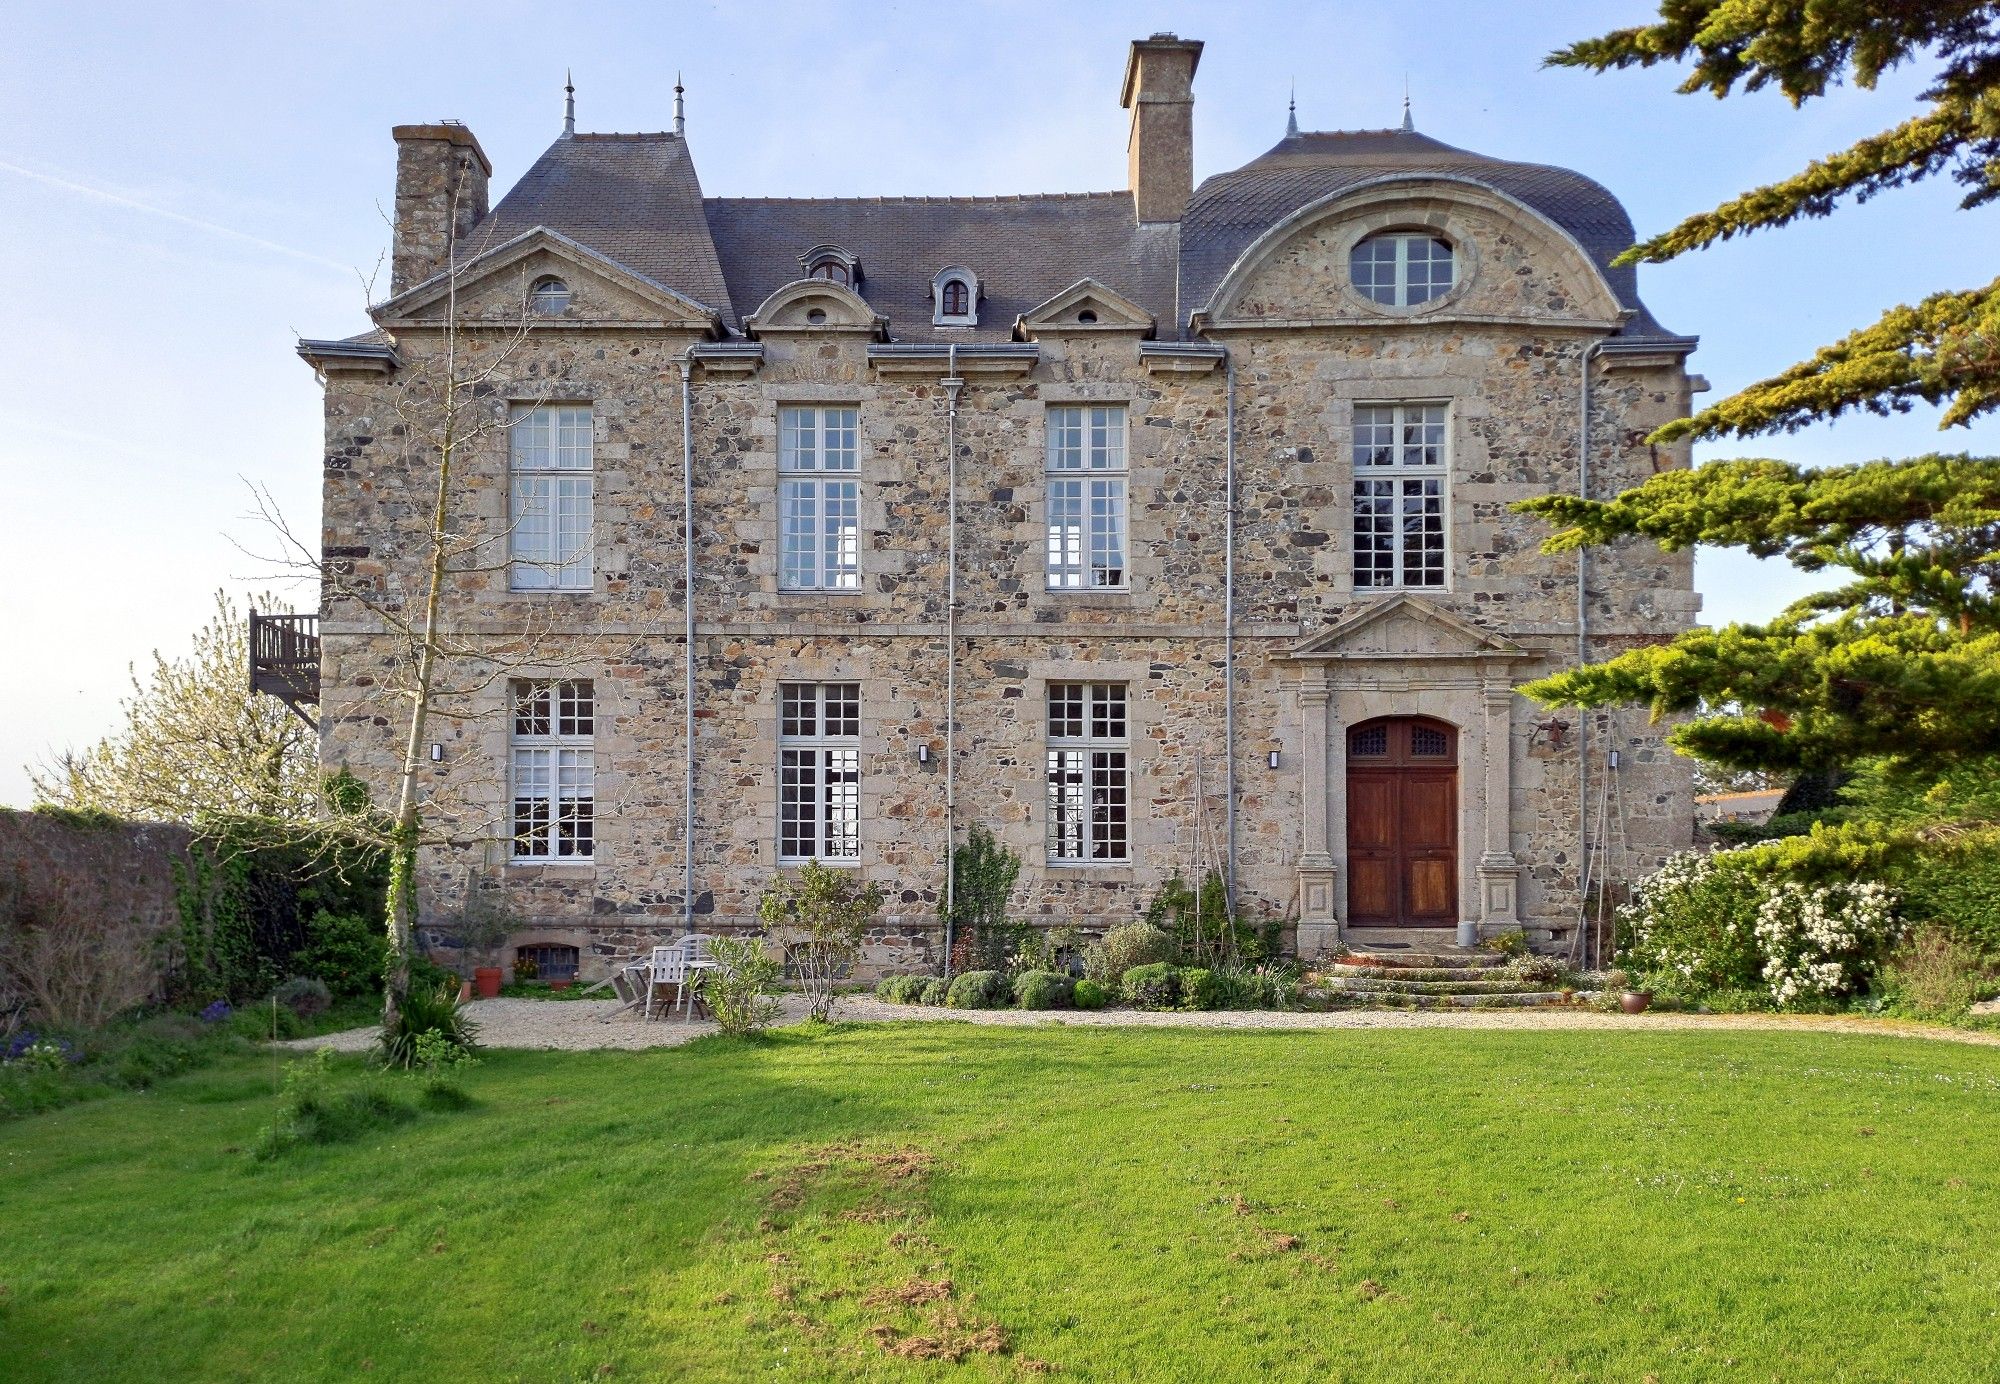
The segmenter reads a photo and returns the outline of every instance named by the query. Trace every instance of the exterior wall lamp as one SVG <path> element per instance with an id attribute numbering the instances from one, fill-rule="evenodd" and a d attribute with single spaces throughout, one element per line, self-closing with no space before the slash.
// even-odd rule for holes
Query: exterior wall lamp
<path id="1" fill-rule="evenodd" d="M 928 744 L 919 744 L 917 748 L 917 758 L 920 765 L 926 765 L 929 763 L 930 755 Z"/>
<path id="2" fill-rule="evenodd" d="M 444 755 L 444 748 L 442 744 L 437 742 L 432 742 L 429 746 L 429 757 L 432 762 L 442 762 Z"/>
<path id="3" fill-rule="evenodd" d="M 1273 748 L 1267 752 L 1267 764 L 1270 769 L 1275 770 L 1280 767 L 1280 750 Z"/>

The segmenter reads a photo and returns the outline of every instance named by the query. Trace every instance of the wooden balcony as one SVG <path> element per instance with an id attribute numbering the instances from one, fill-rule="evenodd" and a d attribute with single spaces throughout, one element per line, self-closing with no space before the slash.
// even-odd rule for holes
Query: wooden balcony
<path id="1" fill-rule="evenodd" d="M 319 704 L 320 648 L 317 614 L 267 615 L 250 612 L 250 687 L 252 694 L 268 694 L 284 702 L 311 726 L 316 724 L 302 707 Z"/>

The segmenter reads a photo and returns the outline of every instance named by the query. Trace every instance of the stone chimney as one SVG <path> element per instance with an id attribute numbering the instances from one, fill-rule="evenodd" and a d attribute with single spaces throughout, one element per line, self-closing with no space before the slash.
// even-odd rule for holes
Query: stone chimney
<path id="1" fill-rule="evenodd" d="M 1192 81 L 1204 44 L 1158 32 L 1147 39 L 1131 42 L 1120 105 L 1132 111 L 1128 151 L 1129 181 L 1138 222 L 1179 222 L 1192 192 Z"/>
<path id="2" fill-rule="evenodd" d="M 487 213 L 491 164 L 470 131 L 455 122 L 398 126 L 392 129 L 398 148 L 391 291 L 397 294 L 445 269 L 450 246 Z"/>

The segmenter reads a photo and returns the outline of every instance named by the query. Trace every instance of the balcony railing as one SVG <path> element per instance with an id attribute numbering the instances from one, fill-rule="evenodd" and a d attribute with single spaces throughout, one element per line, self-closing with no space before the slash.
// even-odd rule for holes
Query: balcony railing
<path id="1" fill-rule="evenodd" d="M 317 614 L 267 615 L 250 612 L 250 692 L 270 695 L 284 702 L 312 726 L 316 723 L 304 710 L 302 706 L 319 704 L 320 650 Z"/>

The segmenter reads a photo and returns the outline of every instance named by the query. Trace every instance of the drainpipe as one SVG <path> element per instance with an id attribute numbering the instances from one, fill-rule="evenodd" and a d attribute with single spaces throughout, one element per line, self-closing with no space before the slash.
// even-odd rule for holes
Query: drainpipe
<path id="1" fill-rule="evenodd" d="M 957 618 L 958 603 L 956 594 L 958 505 L 957 500 L 956 440 L 959 399 L 965 382 L 956 369 L 956 342 L 948 346 L 948 373 L 943 382 L 948 398 L 947 433 L 947 605 L 946 609 L 947 667 L 945 746 L 946 875 L 945 886 L 945 976 L 950 977 L 952 950 L 955 937 L 955 758 Z"/>
<path id="2" fill-rule="evenodd" d="M 1572 961 L 1585 961 L 1583 938 L 1588 915 L 1587 891 L 1590 856 L 1589 808 L 1589 717 L 1587 710 L 1578 721 L 1579 888 L 1578 921 L 1572 944 Z M 1602 351 L 1602 341 L 1591 343 L 1581 355 L 1579 390 L 1579 462 L 1578 495 L 1582 500 L 1590 499 L 1591 391 L 1591 363 Z M 1577 662 L 1580 667 L 1589 661 L 1589 618 L 1587 588 L 1588 547 L 1578 546 L 1576 562 L 1576 616 Z"/>
<path id="3" fill-rule="evenodd" d="M 693 400 L 692 369 L 694 347 L 691 343 L 681 358 L 681 377 L 684 556 L 684 836 L 683 931 L 694 931 L 695 769 L 695 623 L 694 600 L 695 564 L 693 544 L 694 496 L 691 413 Z"/>
<path id="4" fill-rule="evenodd" d="M 1233 352 L 1225 356 L 1226 384 L 1224 608 L 1225 718 L 1225 908 L 1232 921 L 1235 917 L 1237 892 L 1237 800 L 1235 736 L 1236 703 L 1235 612 L 1236 436 L 1235 401 L 1235 368 Z"/>

